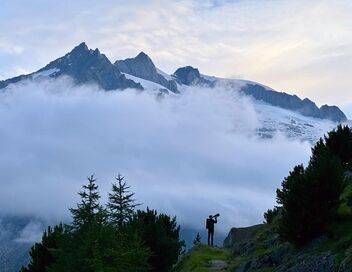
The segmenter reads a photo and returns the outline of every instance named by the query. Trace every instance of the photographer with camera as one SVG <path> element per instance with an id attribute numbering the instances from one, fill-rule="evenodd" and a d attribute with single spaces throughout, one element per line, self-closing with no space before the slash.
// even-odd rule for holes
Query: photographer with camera
<path id="1" fill-rule="evenodd" d="M 220 215 L 219 213 L 215 215 L 214 216 L 210 215 L 209 216 L 206 220 L 206 228 L 208 231 L 208 246 L 213 246 L 214 227 L 214 223 L 215 225 L 217 222 L 217 217 L 221 216 Z"/>

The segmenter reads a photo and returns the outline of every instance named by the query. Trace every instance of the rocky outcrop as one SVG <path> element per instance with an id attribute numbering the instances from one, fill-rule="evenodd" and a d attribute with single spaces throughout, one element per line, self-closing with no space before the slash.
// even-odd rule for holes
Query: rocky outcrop
<path id="1" fill-rule="evenodd" d="M 92 82 L 96 83 L 106 90 L 133 88 L 138 89 L 143 89 L 140 84 L 128 79 L 109 61 L 105 55 L 100 53 L 98 49 L 93 50 L 89 49 L 85 43 L 82 43 L 74 48 L 71 52 L 60 58 L 50 63 L 42 69 L 38 71 L 39 73 L 50 69 L 58 69 L 54 76 L 66 75 L 70 76 L 78 83 L 87 83 Z"/>
<path id="2" fill-rule="evenodd" d="M 200 85 L 213 87 L 213 82 L 208 80 L 201 76 L 199 70 L 196 68 L 191 67 L 193 66 L 185 66 L 187 67 L 182 67 L 177 69 L 173 75 L 180 84 L 189 85 L 187 86 L 194 85 Z"/>
<path id="3" fill-rule="evenodd" d="M 263 225 L 256 225 L 252 226 L 243 228 L 232 228 L 223 243 L 223 247 L 231 250 L 234 254 L 238 255 L 247 254 L 252 251 L 254 250 L 254 238 L 257 233 L 261 230 Z"/>
<path id="4" fill-rule="evenodd" d="M 294 95 L 290 95 L 286 93 L 282 92 L 277 92 L 267 88 L 261 85 L 249 83 L 241 88 L 241 92 L 254 98 L 258 100 L 261 100 L 271 105 L 280 107 L 286 109 L 295 111 L 303 115 L 323 119 L 327 119 L 336 122 L 342 122 L 348 119 L 345 115 L 338 107 L 325 105 L 320 108 L 317 107 L 316 104 L 307 98 L 301 100 L 298 96 Z"/>
<path id="5" fill-rule="evenodd" d="M 347 119 L 345 115 L 337 106 L 333 106 L 323 105 L 320 109 L 321 115 L 323 118 L 331 120 L 337 122 L 342 122 L 347 120 Z"/>
<path id="6" fill-rule="evenodd" d="M 244 94 L 253 97 L 254 99 L 263 101 L 271 105 L 294 111 L 306 116 L 323 119 L 327 119 L 336 122 L 342 122 L 347 120 L 345 115 L 338 107 L 325 105 L 320 108 L 317 107 L 315 103 L 307 98 L 302 100 L 297 96 L 275 91 L 260 84 L 244 82 L 246 83 L 239 90 Z M 209 80 L 205 77 L 201 75 L 198 69 L 191 66 L 185 66 L 176 70 L 173 76 L 179 84 L 190 86 L 195 85 L 210 87 L 214 87 L 217 83 L 218 79 L 214 78 L 214 80 Z M 236 91 L 238 85 L 235 84 Z"/>
<path id="7" fill-rule="evenodd" d="M 176 94 L 178 92 L 177 85 L 175 80 L 168 80 L 162 75 L 158 71 L 152 60 L 150 59 L 148 55 L 141 51 L 135 58 L 128 58 L 124 60 L 117 60 L 114 64 L 120 71 L 137 77 L 154 82 L 163 86 Z"/>
<path id="8" fill-rule="evenodd" d="M 68 53 L 66 55 L 51 62 L 43 68 L 34 73 L 28 75 L 24 75 L 3 81 L 0 85 L 3 88 L 12 83 L 15 83 L 25 79 L 34 79 L 39 78 L 43 75 L 54 78 L 64 75 L 69 76 L 78 84 L 87 83 L 93 83 L 98 85 L 105 90 L 126 89 L 126 88 L 143 89 L 143 88 L 140 84 L 128 79 L 120 72 L 118 68 L 109 61 L 105 55 L 100 53 L 98 49 L 93 50 L 89 49 L 85 43 L 81 43 Z"/>
<path id="9" fill-rule="evenodd" d="M 352 247 L 346 251 L 344 259 L 339 259 L 337 253 L 326 248 L 329 238 L 325 236 L 318 237 L 303 247 L 298 250 L 287 242 L 281 240 L 275 229 L 275 225 L 265 224 L 242 228 L 232 228 L 224 241 L 223 246 L 232 252 L 236 264 L 234 272 L 245 272 L 254 271 L 262 269 L 270 269 L 279 272 L 352 272 Z"/>

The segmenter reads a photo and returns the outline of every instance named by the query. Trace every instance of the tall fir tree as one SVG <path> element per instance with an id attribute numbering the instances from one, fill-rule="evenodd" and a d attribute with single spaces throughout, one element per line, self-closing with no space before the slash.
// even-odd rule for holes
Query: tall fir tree
<path id="1" fill-rule="evenodd" d="M 107 209 L 99 204 L 100 197 L 94 176 L 88 177 L 88 182 L 79 193 L 81 199 L 76 208 L 70 209 L 73 218 L 72 223 L 64 226 L 60 225 L 52 231 L 50 227 L 43 237 L 42 243 L 35 245 L 32 249 L 31 254 L 32 260 L 27 269 L 23 267 L 21 271 L 46 272 L 123 272 L 128 271 L 143 272 L 152 271 L 159 272 L 170 271 L 181 253 L 184 242 L 179 239 L 180 226 L 176 223 L 176 219 L 164 214 L 158 214 L 153 210 L 133 212 L 136 205 L 133 196 L 120 174 L 109 198 L 111 203 L 109 210 L 113 212 L 116 225 L 107 220 Z"/>
<path id="2" fill-rule="evenodd" d="M 123 226 L 127 222 L 133 217 L 134 210 L 139 204 L 135 204 L 134 193 L 130 192 L 130 187 L 124 181 L 124 177 L 118 173 L 118 177 L 116 178 L 116 182 L 112 184 L 112 191 L 109 195 L 109 201 L 107 205 L 108 211 L 108 216 L 110 221 L 114 226 L 119 227 Z"/>
<path id="3" fill-rule="evenodd" d="M 88 184 L 82 186 L 83 190 L 78 193 L 81 198 L 81 202 L 77 204 L 77 208 L 71 208 L 70 211 L 73 217 L 73 221 L 71 227 L 74 229 L 80 229 L 85 226 L 91 225 L 95 221 L 104 221 L 104 215 L 102 206 L 99 203 L 100 196 L 98 190 L 98 185 L 96 184 L 96 180 L 92 174 L 88 179 Z"/>

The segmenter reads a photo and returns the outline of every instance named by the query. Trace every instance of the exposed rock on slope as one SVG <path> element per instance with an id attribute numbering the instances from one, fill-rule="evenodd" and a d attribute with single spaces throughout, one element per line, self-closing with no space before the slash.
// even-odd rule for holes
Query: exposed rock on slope
<path id="1" fill-rule="evenodd" d="M 177 79 L 178 83 L 186 85 L 197 85 L 214 86 L 213 82 L 208 80 L 201 76 L 199 70 L 196 68 L 191 67 L 193 66 L 185 66 L 187 67 L 182 67 L 177 69 L 173 75 L 176 79 Z"/>
<path id="2" fill-rule="evenodd" d="M 320 108 L 317 107 L 315 103 L 310 100 L 306 98 L 302 100 L 296 95 L 290 95 L 286 93 L 273 91 L 261 85 L 252 83 L 248 83 L 240 89 L 244 94 L 249 95 L 253 97 L 258 100 L 261 100 L 268 103 L 272 105 L 291 110 L 298 112 L 305 116 L 308 116 L 323 119 L 327 119 L 331 120 L 335 122 L 341 122 L 347 120 L 345 115 L 338 107 L 325 105 Z"/>
<path id="3" fill-rule="evenodd" d="M 351 238 L 348 234 L 348 227 L 352 222 L 347 221 L 340 224 L 332 234 L 331 238 L 325 237 L 321 237 L 313 241 L 303 248 L 297 249 L 287 242 L 281 241 L 275 230 L 275 224 L 265 224 L 253 226 L 246 228 L 233 228 L 224 242 L 224 247 L 232 252 L 234 257 L 235 269 L 232 271 L 239 272 L 255 271 L 258 269 L 268 269 L 264 271 L 293 272 L 332 272 L 337 271 L 352 272 L 352 264 L 348 260 L 348 249 L 346 252 L 346 246 L 341 247 L 342 243 L 346 243 Z M 338 230 L 341 226 L 343 230 L 343 234 Z"/>
<path id="4" fill-rule="evenodd" d="M 116 61 L 114 65 L 97 49 L 93 50 L 89 49 L 85 43 L 81 43 L 66 55 L 51 62 L 43 68 L 34 73 L 27 75 L 21 75 L 4 81 L 0 81 L 0 89 L 4 88 L 10 84 L 19 82 L 23 80 L 36 80 L 47 77 L 52 78 L 56 78 L 62 75 L 70 76 L 77 84 L 88 83 L 93 83 L 98 85 L 105 90 L 111 90 L 132 88 L 141 90 L 148 87 L 151 83 L 158 86 L 158 92 L 168 93 L 169 90 L 174 93 L 178 93 L 188 86 L 192 86 L 213 87 L 223 83 L 233 91 L 237 91 L 273 106 L 293 111 L 305 116 L 329 120 L 336 122 L 343 122 L 347 120 L 346 116 L 338 107 L 325 105 L 319 109 L 314 102 L 306 98 L 302 100 L 298 96 L 276 91 L 259 83 L 238 79 L 223 79 L 202 75 L 197 68 L 190 66 L 181 67 L 171 76 L 156 68 L 152 60 L 143 51 L 135 57 Z"/>
<path id="5" fill-rule="evenodd" d="M 190 66 L 186 66 L 176 70 L 173 76 L 176 78 L 178 83 L 189 86 L 194 85 L 198 85 L 212 87 L 221 82 L 227 84 L 237 90 L 240 85 L 240 91 L 246 95 L 251 96 L 255 99 L 263 101 L 271 105 L 294 111 L 306 116 L 330 120 L 336 122 L 342 122 L 347 120 L 345 115 L 338 107 L 325 105 L 320 108 L 317 107 L 316 104 L 307 98 L 302 100 L 297 96 L 275 91 L 258 83 L 241 80 L 219 79 L 213 76 L 210 81 L 206 76 L 201 75 L 198 69 Z"/>
<path id="6" fill-rule="evenodd" d="M 0 83 L 0 88 L 3 88 L 12 83 L 15 83 L 25 79 L 38 79 L 41 77 L 48 77 L 55 78 L 63 75 L 70 76 L 77 84 L 90 83 L 98 84 L 102 88 L 106 90 L 133 88 L 142 90 L 143 88 L 140 84 L 128 79 L 120 72 L 118 68 L 111 63 L 103 53 L 102 55 L 98 49 L 93 50 L 89 49 L 85 43 L 81 43 L 68 53 L 66 55 L 51 62 L 43 68 L 34 73 L 27 75 L 21 75 L 21 76 L 6 80 Z"/>
<path id="7" fill-rule="evenodd" d="M 152 60 L 144 52 L 140 52 L 135 58 L 128 58 L 124 60 L 119 60 L 114 63 L 122 73 L 123 72 L 140 78 L 154 82 L 163 86 L 173 92 L 178 93 L 177 85 L 175 80 L 167 80 L 164 76 L 159 73 Z"/>

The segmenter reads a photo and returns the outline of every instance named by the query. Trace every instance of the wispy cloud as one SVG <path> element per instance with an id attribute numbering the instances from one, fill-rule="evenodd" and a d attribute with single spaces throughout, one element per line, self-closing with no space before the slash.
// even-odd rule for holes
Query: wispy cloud
<path id="1" fill-rule="evenodd" d="M 25 243 L 32 244 L 40 240 L 43 234 L 43 229 L 46 227 L 37 221 L 31 221 L 19 232 L 18 237 L 16 237 L 14 241 L 18 243 Z"/>

